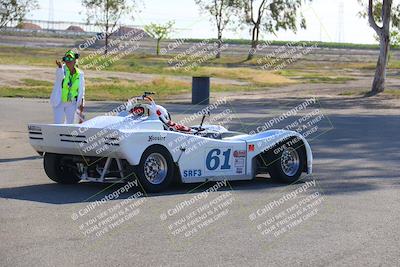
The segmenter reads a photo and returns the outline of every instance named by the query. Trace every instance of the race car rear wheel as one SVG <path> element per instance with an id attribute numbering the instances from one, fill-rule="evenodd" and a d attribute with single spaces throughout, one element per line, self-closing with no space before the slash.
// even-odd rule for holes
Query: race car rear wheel
<path id="1" fill-rule="evenodd" d="M 44 169 L 47 176 L 52 180 L 58 183 L 63 184 L 75 184 L 79 182 L 80 178 L 78 174 L 76 169 L 73 168 L 73 163 L 68 161 L 68 157 L 64 155 L 51 153 L 45 153 L 44 158 Z"/>
<path id="2" fill-rule="evenodd" d="M 269 172 L 272 178 L 279 181 L 287 183 L 292 183 L 298 180 L 303 172 L 306 161 L 306 155 L 305 151 L 304 146 L 301 141 L 293 144 L 292 139 L 285 143 L 281 144 L 271 151 L 271 154 L 274 154 L 273 151 L 278 152 L 273 158 L 273 162 L 269 169 Z"/>
<path id="3" fill-rule="evenodd" d="M 165 190 L 169 186 L 173 179 L 174 169 L 174 165 L 173 160 L 169 152 L 165 147 L 159 145 L 155 145 L 146 149 L 142 156 L 139 164 L 137 168 L 137 174 L 140 181 L 145 190 L 151 192 L 159 192 Z"/>

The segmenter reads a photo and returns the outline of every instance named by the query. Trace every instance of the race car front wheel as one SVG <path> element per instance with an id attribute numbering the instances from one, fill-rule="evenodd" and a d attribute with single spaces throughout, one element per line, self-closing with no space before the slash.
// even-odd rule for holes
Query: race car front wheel
<path id="1" fill-rule="evenodd" d="M 173 179 L 174 169 L 174 165 L 173 160 L 169 152 L 165 147 L 159 145 L 155 145 L 146 149 L 142 156 L 139 164 L 137 168 L 137 174 L 141 184 L 146 191 L 153 192 L 160 192 L 164 190 L 169 186 Z"/>
<path id="2" fill-rule="evenodd" d="M 73 163 L 68 160 L 68 157 L 61 154 L 45 153 L 44 156 L 44 168 L 45 172 L 50 179 L 58 183 L 63 184 L 75 184 L 79 182 L 80 178 L 77 172 L 76 168 L 73 167 Z"/>
<path id="3" fill-rule="evenodd" d="M 292 139 L 287 142 L 278 146 L 273 150 L 276 154 L 274 155 L 272 164 L 269 172 L 272 178 L 279 181 L 287 183 L 293 183 L 299 179 L 306 163 L 306 155 L 304 145 L 300 142 L 293 144 Z"/>

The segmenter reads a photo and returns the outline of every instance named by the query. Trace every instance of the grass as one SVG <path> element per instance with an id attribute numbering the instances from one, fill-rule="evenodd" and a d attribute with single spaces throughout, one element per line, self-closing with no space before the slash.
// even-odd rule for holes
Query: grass
<path id="1" fill-rule="evenodd" d="M 372 92 L 369 90 L 362 89 L 358 90 L 354 89 L 355 90 L 345 90 L 342 92 L 338 94 L 341 96 L 367 96 Z M 393 97 L 400 98 L 400 90 L 392 89 L 387 89 L 382 93 L 381 94 Z"/>
<path id="2" fill-rule="evenodd" d="M 163 78 L 155 79 L 149 82 L 136 82 L 124 80 L 113 77 L 106 77 L 85 79 L 87 80 L 86 96 L 88 100 L 124 100 L 134 95 L 138 95 L 145 91 L 155 91 L 160 98 L 183 93 L 189 93 L 191 89 L 191 83 L 177 79 L 173 79 L 174 76 L 208 76 L 242 81 L 248 83 L 243 85 L 230 85 L 212 84 L 212 91 L 237 91 L 256 90 L 266 86 L 277 86 L 294 83 L 291 79 L 286 77 L 259 69 L 242 67 L 238 68 L 224 67 L 218 63 L 212 63 L 211 66 L 204 66 L 196 67 L 186 71 L 182 68 L 173 69 L 168 62 L 172 57 L 161 58 L 152 56 L 135 54 L 127 56 L 108 67 L 104 70 L 117 71 L 134 72 L 165 75 L 170 75 L 171 78 Z M 47 49 L 21 48 L 0 47 L 0 59 L 3 64 L 37 65 L 42 66 L 55 67 L 55 58 L 59 58 L 62 54 L 64 50 L 55 48 Z M 0 96 L 5 97 L 31 97 L 48 98 L 51 92 L 52 82 L 48 81 L 32 79 L 21 79 L 21 84 L 17 86 L 6 86 L 0 87 Z M 239 59 L 229 59 L 233 62 Z"/>
<path id="3" fill-rule="evenodd" d="M 353 62 L 351 63 L 337 64 L 336 67 L 352 69 L 371 70 L 375 70 L 376 68 L 377 63 L 375 62 Z M 393 56 L 389 55 L 388 69 L 393 69 L 395 70 L 400 69 L 400 60 L 396 60 L 391 58 Z M 378 60 L 378 59 L 379 58 L 375 59 Z"/>
<path id="4" fill-rule="evenodd" d="M 0 87 L 0 96 L 5 97 L 21 97 L 36 98 L 34 97 L 41 98 L 49 98 L 52 88 L 52 83 L 48 81 L 31 79 L 20 79 L 23 84 L 15 87 L 8 86 Z"/>
<path id="5" fill-rule="evenodd" d="M 390 60 L 388 65 L 389 69 L 400 69 L 400 61 L 398 60 Z M 374 67 L 375 69 L 375 66 Z"/>
<path id="6" fill-rule="evenodd" d="M 135 54 L 130 54 L 103 69 L 109 71 L 154 74 L 170 77 L 155 79 L 149 82 L 136 82 L 124 80 L 115 77 L 111 77 L 87 78 L 87 87 L 86 96 L 88 100 L 125 100 L 134 95 L 138 95 L 145 91 L 155 91 L 160 98 L 171 96 L 184 93 L 189 93 L 191 89 L 191 83 L 174 78 L 174 76 L 208 76 L 245 82 L 244 84 L 232 85 L 212 85 L 213 92 L 226 91 L 246 91 L 262 89 L 273 86 L 281 86 L 298 83 L 318 83 L 341 84 L 354 79 L 354 78 L 341 74 L 347 69 L 366 69 L 375 68 L 375 63 L 353 62 L 346 63 L 330 62 L 298 61 L 286 69 L 278 71 L 267 71 L 262 69 L 258 63 L 259 59 L 257 56 L 251 60 L 245 60 L 246 56 L 224 56 L 219 59 L 212 58 L 193 68 L 173 68 L 179 60 L 187 61 L 188 57 L 183 57 L 177 60 L 176 55 L 167 55 L 158 57 L 153 55 Z M 17 64 L 22 65 L 55 67 L 55 59 L 61 57 L 65 51 L 59 48 L 40 48 L 6 47 L 0 46 L 0 64 Z M 0 87 L 0 96 L 15 97 L 32 97 L 49 98 L 53 82 L 36 79 L 21 79 L 21 83 L 16 86 L 6 86 Z M 88 65 L 90 70 L 96 70 L 94 66 L 90 67 L 86 59 L 89 51 L 83 51 L 79 63 L 84 70 Z M 400 61 L 391 60 L 389 68 L 400 68 Z M 345 91 L 342 95 L 350 95 L 354 93 Z M 101 59 L 100 55 L 91 60 Z"/>
<path id="7" fill-rule="evenodd" d="M 241 80 L 257 86 L 276 86 L 295 83 L 288 78 L 257 68 L 246 68 L 256 60 L 249 62 L 243 67 L 232 67 L 244 60 L 237 57 L 227 57 L 219 60 L 211 59 L 205 63 L 205 66 L 194 67 L 186 71 L 184 67 L 180 68 L 174 68 L 167 62 L 175 59 L 171 56 L 161 57 L 157 57 L 150 55 L 143 55 L 133 54 L 125 57 L 102 70 L 125 72 L 133 72 L 151 74 L 178 75 L 179 76 L 208 76 L 220 78 Z M 0 47 L 0 59 L 3 64 L 36 65 L 42 66 L 55 67 L 55 59 L 60 57 L 64 51 L 56 48 L 46 49 Z M 93 70 L 97 69 L 89 64 L 92 63 L 85 59 L 85 53 L 83 53 L 80 64 L 83 69 L 87 68 Z M 105 60 L 101 60 L 102 56 L 98 56 L 91 59 L 92 62 L 98 61 L 105 62 Z M 103 81 L 102 78 L 94 78 L 98 81 Z M 188 58 L 182 58 L 183 61 Z M 226 65 L 232 65 L 228 68 Z"/>
<path id="8" fill-rule="evenodd" d="M 12 87 L 6 86 L 8 87 L 0 87 L 0 97 L 18 97 L 37 98 L 49 98 L 51 92 L 52 87 Z"/>
<path id="9" fill-rule="evenodd" d="M 335 75 L 335 73 L 327 71 L 317 72 L 311 72 L 313 73 L 308 72 L 293 70 L 279 70 L 281 71 L 276 71 L 275 73 L 286 77 L 290 77 L 293 80 L 300 80 L 304 82 L 305 83 L 319 83 L 340 84 L 345 83 L 348 81 L 353 80 L 355 79 L 351 77 L 341 76 Z"/>
<path id="10" fill-rule="evenodd" d="M 190 76 L 204 76 L 217 77 L 229 79 L 234 79 L 244 81 L 260 86 L 278 86 L 290 84 L 295 83 L 295 81 L 283 76 L 259 69 L 243 68 L 235 68 L 213 67 L 200 67 L 193 71 L 192 71 Z"/>
<path id="11" fill-rule="evenodd" d="M 136 83 L 125 81 L 127 80 L 106 82 L 88 85 L 88 89 L 86 93 L 88 100 L 103 100 L 107 99 L 112 100 L 125 100 L 131 98 L 132 96 L 139 95 L 143 93 L 143 91 L 151 91 L 156 93 L 157 97 L 164 98 L 168 96 L 173 95 L 189 92 L 190 86 L 188 83 L 183 82 L 174 80 L 170 80 L 165 78 L 161 78 L 159 79 L 155 79 L 149 82 L 140 83 Z"/>
<path id="12" fill-rule="evenodd" d="M 304 80 L 306 84 L 307 83 L 318 83 L 337 84 L 342 84 L 347 82 L 348 81 L 354 80 L 355 79 L 350 77 L 334 76 L 324 76 L 316 74 L 309 74 L 300 78 L 300 80 Z"/>
<path id="13" fill-rule="evenodd" d="M 55 59 L 60 58 L 63 53 L 65 53 L 64 49 L 47 48 L 45 49 L 19 47 L 15 47 L 1 46 L 0 49 L 0 60 L 1 64 L 7 64 L 28 65 L 51 66 L 55 66 Z"/>
<path id="14" fill-rule="evenodd" d="M 158 99 L 164 99 L 179 94 L 191 92 L 191 84 L 188 82 L 163 78 L 159 78 L 148 82 L 137 83 L 125 80 L 112 80 L 102 79 L 101 82 L 96 82 L 92 81 L 88 82 L 86 90 L 86 100 L 113 100 L 124 101 L 136 95 L 141 95 L 145 91 L 152 91 L 156 93 Z M 49 98 L 52 88 L 51 83 L 44 85 L 39 85 L 31 86 L 32 82 L 30 85 L 11 87 L 10 86 L 0 87 L 0 97 L 16 97 L 39 98 Z M 212 89 L 214 92 L 233 91 L 243 91 L 243 86 L 222 85 L 218 84 L 216 85 L 212 85 Z M 248 87 L 249 90 L 255 90 L 260 88 L 254 87 Z M 39 84 L 46 81 L 34 81 Z"/>
<path id="15" fill-rule="evenodd" d="M 298 43 L 306 43 L 309 47 L 315 44 L 319 47 L 324 48 L 331 48 L 352 49 L 379 49 L 379 45 L 375 44 L 366 44 L 346 43 L 330 42 L 310 41 L 298 41 Z M 223 39 L 224 43 L 231 44 L 251 45 L 251 40 L 247 39 Z M 185 39 L 185 42 L 196 43 L 201 42 L 207 40 L 210 42 L 216 42 L 218 39 Z M 293 43 L 293 41 L 269 41 L 271 45 L 278 46 L 283 46 L 289 43 Z M 260 43 L 267 41 L 260 40 Z M 399 47 L 395 47 L 394 49 L 399 49 Z"/>
<path id="16" fill-rule="evenodd" d="M 384 94 L 397 97 L 400 97 L 400 90 L 388 89 L 390 90 L 386 90 L 385 89 Z"/>
<path id="17" fill-rule="evenodd" d="M 368 44 L 346 43 L 331 42 L 311 41 L 297 41 L 302 43 L 306 43 L 309 45 L 317 44 L 318 47 L 327 48 L 354 49 L 378 49 L 378 44 Z M 51 33 L 43 31 L 39 32 L 24 33 L 23 36 L 28 36 L 40 38 L 41 37 L 52 38 L 73 38 L 77 41 L 84 42 L 82 41 L 93 36 L 85 36 L 79 37 L 67 35 L 59 33 Z M 231 44 L 248 45 L 252 44 L 250 39 L 223 39 L 224 43 Z M 214 42 L 218 40 L 213 38 L 209 39 L 192 38 L 190 39 L 185 39 L 185 42 L 190 43 L 196 43 L 204 41 Z M 269 41 L 272 45 L 277 46 L 281 46 L 285 45 L 291 41 Z M 16 33 L 11 31 L 6 31 L 6 35 L 17 36 L 21 36 L 20 32 Z M 260 40 L 260 42 L 265 42 L 268 40 Z M 175 42 L 175 39 L 168 41 Z M 395 47 L 394 49 L 399 49 L 399 47 Z"/>
<path id="18" fill-rule="evenodd" d="M 30 86 L 34 87 L 38 86 L 43 87 L 48 86 L 52 86 L 52 83 L 48 81 L 43 80 L 27 79 L 21 79 L 25 86 Z"/>
<path id="19" fill-rule="evenodd" d="M 345 90 L 338 94 L 341 96 L 364 96 L 368 94 L 370 92 L 366 90 L 361 89 L 363 90 Z"/>

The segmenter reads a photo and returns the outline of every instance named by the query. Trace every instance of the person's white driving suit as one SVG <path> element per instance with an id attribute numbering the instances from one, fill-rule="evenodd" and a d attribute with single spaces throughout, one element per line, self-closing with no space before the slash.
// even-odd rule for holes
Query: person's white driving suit
<path id="1" fill-rule="evenodd" d="M 84 74 L 82 70 L 80 70 L 79 83 L 79 91 L 77 99 L 69 102 L 62 102 L 62 84 L 65 77 L 65 68 L 68 67 L 64 64 L 61 68 L 58 67 L 56 71 L 56 77 L 52 92 L 50 98 L 50 102 L 53 108 L 54 116 L 54 123 L 59 124 L 63 124 L 66 116 L 66 123 L 70 124 L 74 123 L 75 119 L 75 115 L 78 107 L 82 104 L 84 98 L 85 90 L 85 85 Z"/>

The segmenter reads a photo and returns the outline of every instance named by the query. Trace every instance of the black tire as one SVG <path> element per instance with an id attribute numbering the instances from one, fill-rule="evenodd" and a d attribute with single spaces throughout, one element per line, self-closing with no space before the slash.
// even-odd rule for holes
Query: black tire
<path id="1" fill-rule="evenodd" d="M 175 171 L 174 170 L 175 165 L 173 161 L 172 157 L 169 152 L 166 148 L 160 145 L 154 145 L 147 148 L 142 155 L 139 165 L 136 168 L 136 173 L 141 184 L 146 192 L 159 192 L 163 191 L 170 185 L 173 180 Z M 153 176 L 160 177 L 159 179 L 155 178 L 151 181 Z M 153 171 L 153 167 L 155 167 L 156 171 Z"/>
<path id="2" fill-rule="evenodd" d="M 269 168 L 269 173 L 272 178 L 277 181 L 287 183 L 293 183 L 297 181 L 300 177 L 305 168 L 307 158 L 306 153 L 303 142 L 300 140 L 293 138 L 276 146 L 269 151 L 269 158 L 274 159 Z M 295 158 L 297 154 L 298 164 L 291 164 L 291 157 Z M 293 168 L 289 168 L 286 166 L 293 166 Z M 289 156 L 290 159 L 288 161 L 288 154 Z M 293 160 L 294 163 L 297 160 Z"/>
<path id="3" fill-rule="evenodd" d="M 44 158 L 44 169 L 47 176 L 52 180 L 58 183 L 63 184 L 74 184 L 79 183 L 80 179 L 76 171 L 75 171 L 70 167 L 64 164 L 64 160 L 65 156 L 60 154 L 49 153 L 45 153 Z"/>

